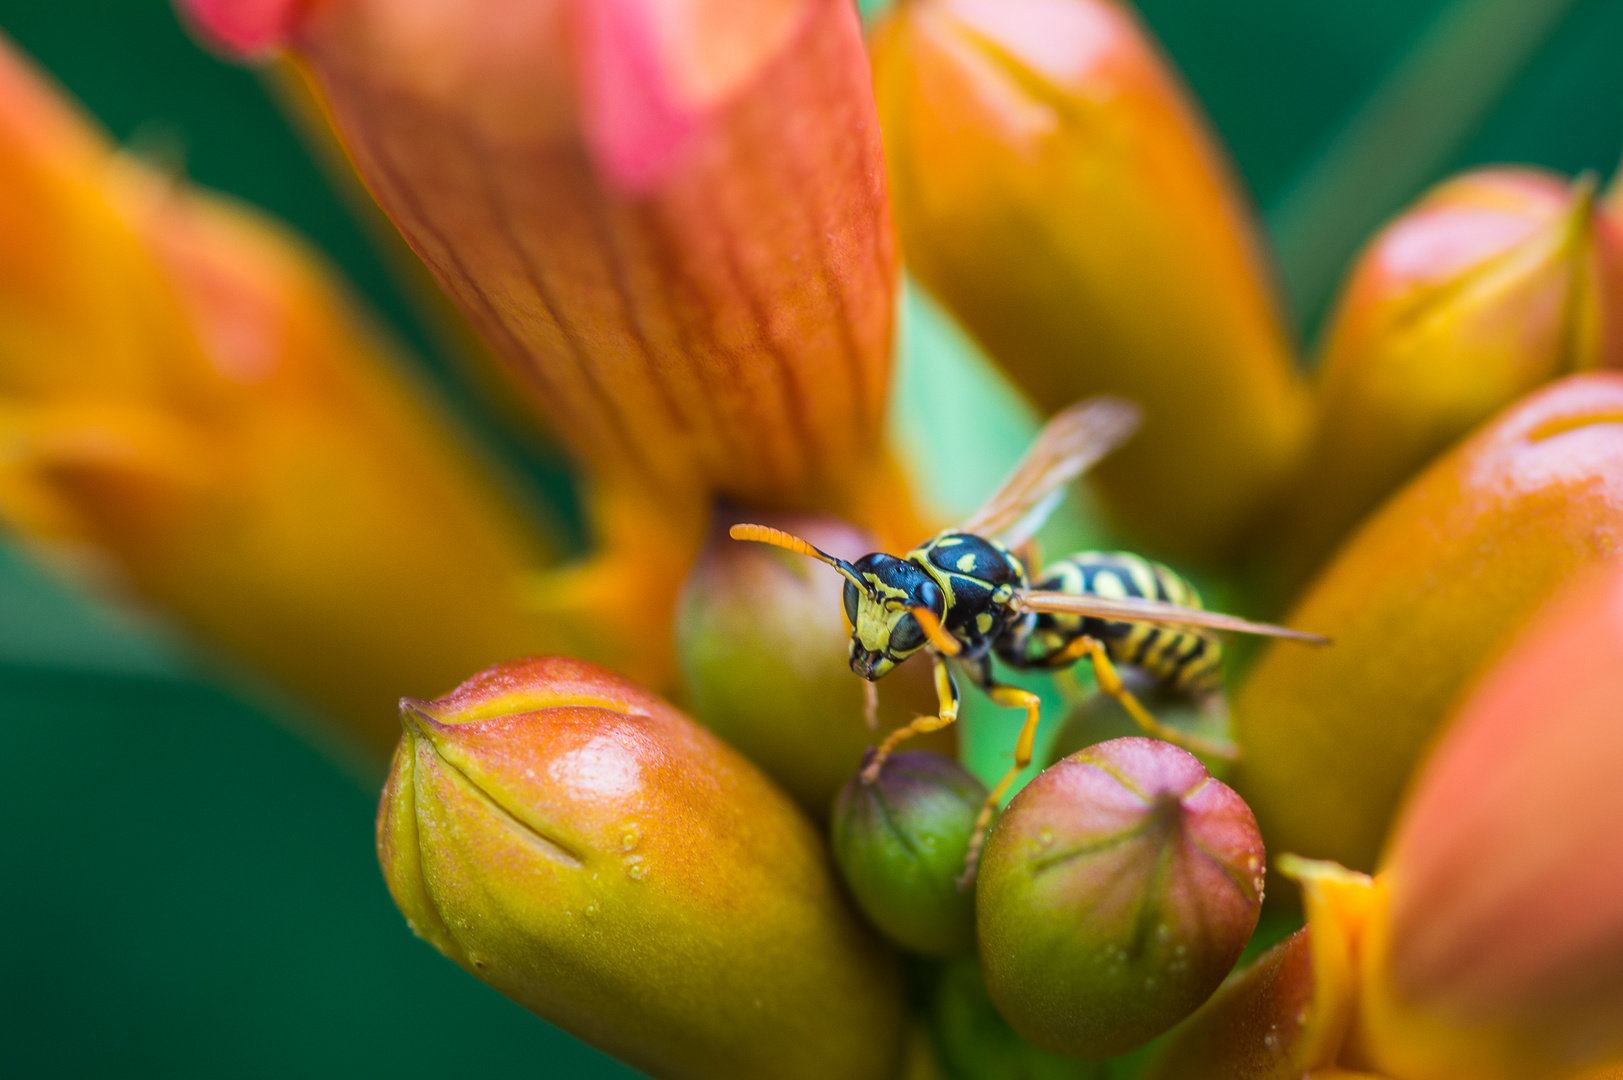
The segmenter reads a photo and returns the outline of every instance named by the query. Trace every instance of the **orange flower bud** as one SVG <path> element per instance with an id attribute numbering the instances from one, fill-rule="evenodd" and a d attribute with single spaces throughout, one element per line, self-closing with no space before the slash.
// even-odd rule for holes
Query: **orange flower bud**
<path id="1" fill-rule="evenodd" d="M 1623 366 L 1623 295 L 1608 284 L 1623 285 L 1623 248 L 1597 222 L 1591 181 L 1571 186 L 1534 170 L 1501 168 L 1474 171 L 1440 185 L 1391 223 L 1367 247 L 1351 273 L 1324 348 L 1320 380 L 1321 420 L 1286 521 L 1271 540 L 1282 561 L 1271 568 L 1287 588 L 1304 576 L 1361 517 L 1426 462 L 1521 395 L 1562 374 L 1604 366 Z"/>
<path id="2" fill-rule="evenodd" d="M 377 823 L 380 858 L 393 896 L 415 931 L 463 967 L 529 1009 L 641 1069 L 662 1077 L 842 1077 L 892 1080 L 901 1062 L 903 995 L 893 955 L 862 926 L 847 904 L 818 837 L 801 813 L 740 755 L 656 697 L 602 668 L 571 659 L 515 661 L 483 672 L 437 702 L 402 702 L 404 730 Z"/>
<path id="3" fill-rule="evenodd" d="M 1617 551 L 1623 541 L 1623 376 L 1599 373 L 1569 377 L 1526 398 L 1421 474 L 1372 517 L 1339 552 L 1289 617 L 1289 624 L 1328 634 L 1334 643 L 1319 650 L 1269 647 L 1233 700 L 1233 721 L 1242 756 L 1231 781 L 1253 807 L 1270 846 L 1370 870 L 1414 765 L 1468 681 L 1540 603 L 1586 565 Z"/>
<path id="4" fill-rule="evenodd" d="M 1263 846 L 1250 811 L 1234 792 L 1211 777 L 1196 757 L 1167 743 L 1135 736 L 1089 747 L 1047 769 L 1021 791 L 1003 812 L 989 836 L 978 873 L 977 916 L 980 953 L 991 998 L 1016 1032 L 1043 1050 L 1100 1058 L 1133 1049 L 1185 1017 L 1209 997 L 1232 968 L 1256 924 L 1262 903 Z"/>
<path id="5" fill-rule="evenodd" d="M 310 251 L 264 218 L 124 159 L 0 41 L 0 521 L 56 553 L 89 554 L 210 642 L 342 717 L 383 760 L 396 738 L 390 707 L 403 690 L 432 695 L 472 668 L 518 653 L 570 645 L 555 623 L 520 608 L 518 581 L 547 558 L 547 545 L 508 509 L 505 495 L 400 374 L 372 327 L 348 307 L 332 276 Z"/>
<path id="6" fill-rule="evenodd" d="M 1306 431 L 1307 394 L 1296 374 L 1245 204 L 1193 103 L 1128 5 L 1098 0 L 902 0 L 873 36 L 875 79 L 900 235 L 909 265 L 1046 412 L 1102 390 L 1120 394 L 1144 407 L 1144 430 L 1097 471 L 1102 489 L 1122 520 L 1159 546 L 1188 557 L 1221 554 L 1296 463 Z"/>
<path id="7" fill-rule="evenodd" d="M 1614 559 L 1601 571 L 1586 575 L 1519 635 L 1516 643 L 1475 686 L 1422 772 L 1394 832 L 1382 875 L 1390 884 L 1390 928 L 1372 968 L 1389 967 L 1390 979 L 1373 983 L 1365 1016 L 1375 1060 L 1408 1075 L 1445 1075 L 1460 1054 L 1486 1058 L 1471 1075 L 1552 1075 L 1580 1064 L 1623 1063 L 1623 791 L 1617 777 L 1623 751 L 1623 565 Z"/>
<path id="8" fill-rule="evenodd" d="M 687 499 L 718 491 L 755 505 L 842 510 L 878 450 L 886 397 L 897 277 L 878 128 L 856 12 L 849 0 L 772 0 L 663 4 L 642 0 L 471 0 L 455 4 L 370 0 L 277 5 L 278 17 L 261 21 L 262 0 L 183 0 L 198 27 L 225 45 L 283 46 L 309 76 L 367 185 L 566 444 L 595 470 Z"/>
<path id="9" fill-rule="evenodd" d="M 821 821 L 827 816 L 835 795 L 857 770 L 866 749 L 917 715 L 935 712 L 936 700 L 930 665 L 923 659 L 904 665 L 869 691 L 848 665 L 849 631 L 842 603 L 844 579 L 824 565 L 780 549 L 730 540 L 723 525 L 715 531 L 686 584 L 678 606 L 676 632 L 679 664 L 693 715 L 751 759 Z M 765 519 L 823 549 L 851 559 L 878 548 L 873 535 L 826 517 L 787 517 Z M 920 739 L 919 746 L 953 754 L 957 735 L 949 729 Z M 877 729 L 865 723 L 865 692 L 877 694 Z"/>

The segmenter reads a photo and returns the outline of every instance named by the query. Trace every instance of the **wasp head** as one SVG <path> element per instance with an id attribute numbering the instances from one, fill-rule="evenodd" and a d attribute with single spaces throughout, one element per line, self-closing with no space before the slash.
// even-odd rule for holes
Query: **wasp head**
<path id="1" fill-rule="evenodd" d="M 853 628 L 848 654 L 851 670 L 866 679 L 875 681 L 926 644 L 925 632 L 909 608 L 926 607 L 940 617 L 944 616 L 945 599 L 939 586 L 928 574 L 911 562 L 883 553 L 872 553 L 858 560 L 852 567 L 863 584 L 862 589 L 848 577 L 844 592 L 845 613 Z"/>

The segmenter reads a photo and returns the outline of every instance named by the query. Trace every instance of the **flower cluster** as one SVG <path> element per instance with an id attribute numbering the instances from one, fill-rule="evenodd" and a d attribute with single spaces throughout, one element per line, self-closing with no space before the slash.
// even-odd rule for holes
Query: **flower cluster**
<path id="1" fill-rule="evenodd" d="M 180 11 L 210 47 L 281 71 L 500 367 L 505 391 L 575 462 L 592 551 L 575 562 L 427 400 L 314 253 L 258 213 L 194 188 L 115 148 L 0 40 L 0 523 L 59 565 L 127 586 L 224 652 L 310 699 L 389 770 L 376 832 L 385 878 L 412 929 L 457 964 L 538 1014 L 654 1076 L 891 1078 L 1121 1075 L 1120 1054 L 1150 1078 L 1578 1079 L 1623 1066 L 1623 372 L 1623 193 L 1525 168 L 1479 169 L 1441 183 L 1388 224 L 1356 258 L 1307 376 L 1284 324 L 1251 211 L 1196 106 L 1132 10 L 1113 0 L 900 0 L 866 29 L 851 0 L 179 0 Z M 788 552 L 733 542 L 728 526 L 761 521 L 842 558 L 908 549 L 945 524 L 890 422 L 902 263 L 1043 414 L 1107 392 L 1140 409 L 1143 429 L 1096 470 L 1095 498 L 1112 534 L 1215 585 L 1230 606 L 1332 638 L 1329 648 L 1269 643 L 1198 704 L 1123 670 L 1172 732 L 1234 751 L 1206 760 L 1125 727 L 1127 716 L 1068 672 L 1041 686 L 1048 764 L 983 829 L 986 794 L 1014 743 L 977 757 L 944 724 L 881 762 L 868 747 L 955 702 L 922 660 L 901 667 L 869 701 L 846 659 L 855 614 L 838 575 Z M 1263 918 L 1287 936 L 1234 972 Z M 944 425 L 932 439 L 974 445 L 977 431 Z M 964 702 L 983 742 L 991 707 Z"/>

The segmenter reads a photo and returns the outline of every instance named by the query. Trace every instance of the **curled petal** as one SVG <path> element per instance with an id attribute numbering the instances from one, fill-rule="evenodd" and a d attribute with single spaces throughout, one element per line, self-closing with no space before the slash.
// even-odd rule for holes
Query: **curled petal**
<path id="1" fill-rule="evenodd" d="M 392 895 L 415 930 L 453 960 L 524 1006 L 653 1075 L 663 1077 L 843 1077 L 891 1080 L 901 1060 L 903 1001 L 894 957 L 860 924 L 841 892 L 818 836 L 801 813 L 748 762 L 658 698 L 604 669 L 572 659 L 514 661 L 482 673 L 437 702 L 402 701 L 405 731 L 380 808 L 377 844 Z"/>
<path id="2" fill-rule="evenodd" d="M 1367 246 L 1352 272 L 1324 348 L 1320 379 L 1321 419 L 1286 521 L 1274 531 L 1282 589 L 1295 584 L 1359 518 L 1423 464 L 1518 397 L 1559 375 L 1604 366 L 1623 366 L 1623 296 L 1606 285 L 1623 274 L 1623 246 L 1598 222 L 1591 179 L 1572 185 L 1535 170 L 1502 168 L 1473 171 L 1442 184 L 1390 224 Z"/>
<path id="3" fill-rule="evenodd" d="M 0 520 L 54 554 L 90 557 L 222 650 L 330 710 L 383 760 L 395 739 L 390 706 L 404 688 L 431 695 L 470 669 L 515 653 L 569 645 L 557 626 L 522 609 L 519 579 L 549 558 L 548 543 L 508 509 L 501 486 L 432 412 L 314 254 L 267 220 L 113 154 L 98 134 L 58 101 L 23 61 L 0 42 Z"/>
<path id="4" fill-rule="evenodd" d="M 183 17 L 201 37 L 222 52 L 238 58 L 260 58 L 281 47 L 305 10 L 322 0 L 176 0 L 176 5 Z"/>
<path id="5" fill-rule="evenodd" d="M 1245 203 L 1192 101 L 1129 6 L 1103 0 L 903 0 L 874 34 L 874 67 L 900 234 L 910 267 L 1047 413 L 1102 390 L 1120 394 L 1144 407 L 1144 430 L 1098 470 L 1104 492 L 1125 521 L 1168 550 L 1207 557 L 1222 553 L 1295 465 L 1306 431 L 1308 397 L 1295 371 Z"/>
<path id="6" fill-rule="evenodd" d="M 568 446 L 599 474 L 687 500 L 717 491 L 754 505 L 844 510 L 876 458 L 888 380 L 896 273 L 878 131 L 856 14 L 848 0 L 659 4 L 639 0 L 486 0 L 457 4 L 362 0 L 326 0 L 303 19 L 289 41 L 372 192 Z"/>
<path id="7" fill-rule="evenodd" d="M 1586 566 L 1623 547 L 1623 376 L 1597 373 L 1569 377 L 1525 398 L 1412 481 L 1346 543 L 1289 617 L 1289 624 L 1328 634 L 1334 643 L 1322 649 L 1270 646 L 1232 702 L 1241 759 L 1232 781 L 1254 809 L 1270 846 L 1370 870 L 1418 758 L 1474 674 L 1542 602 Z"/>
<path id="8" fill-rule="evenodd" d="M 1347 1051 L 1358 995 L 1358 949 L 1369 914 L 1373 887 L 1371 879 L 1333 865 L 1286 857 L 1281 861 L 1301 884 L 1309 925 L 1262 955 L 1231 979 L 1197 1012 L 1175 1032 L 1146 1072 L 1146 1080 L 1297 1080 L 1305 1074 L 1326 1078 L 1340 1075 L 1335 1067 Z"/>

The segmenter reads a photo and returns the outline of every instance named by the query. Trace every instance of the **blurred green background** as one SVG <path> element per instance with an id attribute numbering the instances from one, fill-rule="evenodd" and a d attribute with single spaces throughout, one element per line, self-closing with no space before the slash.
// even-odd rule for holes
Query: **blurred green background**
<path id="1" fill-rule="evenodd" d="M 0 794 L 0 1072 L 8 1076 L 631 1076 L 623 1069 L 518 1009 L 413 939 L 387 897 L 371 848 L 375 792 L 292 732 L 302 723 L 296 707 L 191 650 L 158 620 L 80 598 L 0 543 L 0 715 L 6 727 L 6 779 Z M 1139 5 L 1209 111 L 1274 233 L 1297 325 L 1311 329 L 1349 252 L 1374 222 L 1440 175 L 1471 163 L 1515 160 L 1609 175 L 1623 143 L 1623 0 L 1145 0 Z M 0 0 L 0 26 L 124 140 L 182 150 L 190 176 L 276 213 L 321 245 L 416 352 L 453 405 L 549 499 L 569 512 L 568 488 L 558 466 L 504 428 L 453 375 L 457 360 L 435 347 L 369 241 L 252 74 L 214 60 L 185 38 L 164 0 Z"/>

